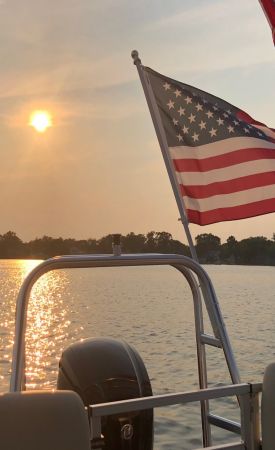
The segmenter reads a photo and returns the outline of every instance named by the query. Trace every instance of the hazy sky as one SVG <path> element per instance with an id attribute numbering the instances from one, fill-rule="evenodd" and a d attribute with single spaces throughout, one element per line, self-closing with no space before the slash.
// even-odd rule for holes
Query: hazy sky
<path id="1" fill-rule="evenodd" d="M 0 0 L 0 134 L 1 138 L 0 193 L 0 234 L 13 229 L 24 241 L 45 235 L 80 238 L 98 237 L 115 232 L 127 233 L 131 231 L 145 233 L 151 230 L 171 232 L 175 238 L 185 241 L 172 192 L 137 73 L 130 56 L 131 50 L 138 49 L 143 63 L 164 74 L 212 93 L 245 110 L 258 120 L 275 128 L 275 54 L 270 29 L 257 0 L 112 0 Z M 239 239 L 253 235 L 264 235 L 270 238 L 275 230 L 275 213 L 256 218 L 202 227 L 191 225 L 192 235 L 211 231 L 225 239 L 232 234 Z M 30 113 L 36 109 L 47 109 L 52 114 L 54 126 L 43 134 L 39 134 L 28 125 Z"/>

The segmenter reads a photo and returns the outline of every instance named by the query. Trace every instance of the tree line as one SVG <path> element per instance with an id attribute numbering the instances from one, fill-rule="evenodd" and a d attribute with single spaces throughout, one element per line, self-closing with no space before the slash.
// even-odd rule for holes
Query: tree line
<path id="1" fill-rule="evenodd" d="M 220 238 L 210 233 L 196 235 L 195 241 L 195 245 L 198 256 L 201 263 L 220 264 L 263 265 L 275 265 L 275 233 L 271 240 L 263 236 L 251 237 L 239 241 L 233 236 L 229 236 L 225 243 L 222 244 Z M 6 259 L 19 258 L 26 259 L 46 259 L 55 255 L 83 254 L 112 253 L 112 249 L 113 235 L 109 234 L 99 239 L 76 240 L 71 238 L 65 239 L 46 236 L 32 240 L 28 242 L 23 242 L 14 231 L 10 231 L 0 236 L 0 259 Z M 132 232 L 121 236 L 122 253 L 175 253 L 190 256 L 190 252 L 189 247 L 178 240 L 175 240 L 170 233 L 162 231 L 162 232 L 151 231 L 146 234 L 136 234 Z"/>

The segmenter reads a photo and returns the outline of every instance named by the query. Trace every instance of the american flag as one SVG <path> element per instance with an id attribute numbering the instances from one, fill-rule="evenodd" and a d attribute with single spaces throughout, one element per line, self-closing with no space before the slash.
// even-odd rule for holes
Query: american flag
<path id="1" fill-rule="evenodd" d="M 235 220 L 275 212 L 275 130 L 267 127 L 263 124 L 252 119 L 248 114 L 223 100 L 196 88 L 171 79 L 160 74 L 147 67 L 144 67 L 150 82 L 157 103 L 180 190 L 185 206 L 189 222 L 201 225 L 205 225 L 217 222 Z"/>
<path id="2" fill-rule="evenodd" d="M 275 46 L 275 0 L 259 0 L 262 7 L 269 23 L 272 31 L 273 41 Z"/>

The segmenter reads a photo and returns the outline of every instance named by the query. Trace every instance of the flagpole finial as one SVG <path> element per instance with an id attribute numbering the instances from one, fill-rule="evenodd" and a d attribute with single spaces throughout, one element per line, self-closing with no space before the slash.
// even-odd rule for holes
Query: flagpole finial
<path id="1" fill-rule="evenodd" d="M 134 64 L 141 63 L 141 61 L 139 57 L 139 54 L 137 50 L 133 50 L 131 53 L 131 55 L 133 59 Z"/>

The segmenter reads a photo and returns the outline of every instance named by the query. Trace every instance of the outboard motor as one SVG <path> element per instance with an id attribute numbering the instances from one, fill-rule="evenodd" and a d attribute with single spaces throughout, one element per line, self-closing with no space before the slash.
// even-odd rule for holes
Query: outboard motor
<path id="1" fill-rule="evenodd" d="M 72 344 L 64 351 L 59 362 L 59 371 L 57 385 L 58 389 L 72 390 L 78 393 L 86 406 L 93 404 L 103 403 L 148 396 L 152 395 L 151 384 L 144 364 L 138 352 L 131 346 L 125 342 L 107 338 L 89 339 Z M 104 450 L 153 450 L 153 409 L 147 410 L 113 415 L 102 419 L 102 431 L 104 443 Z"/>

